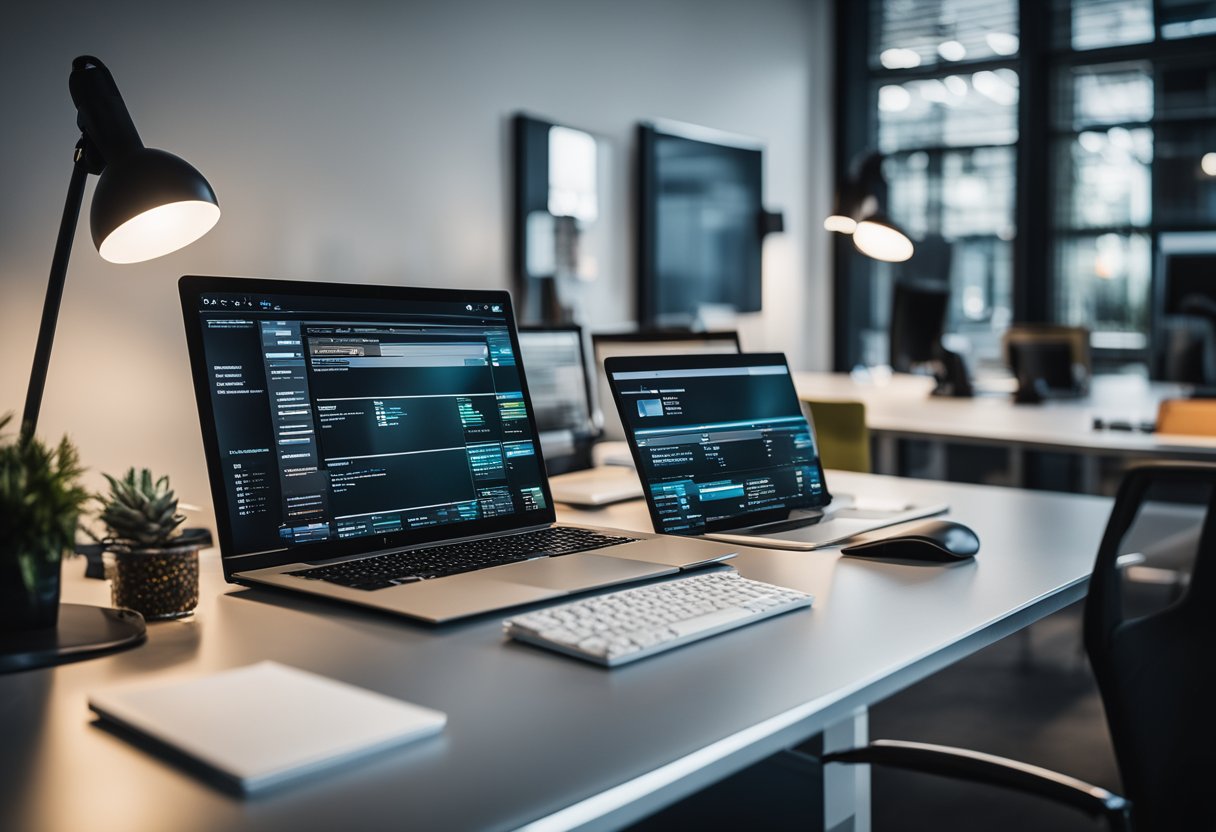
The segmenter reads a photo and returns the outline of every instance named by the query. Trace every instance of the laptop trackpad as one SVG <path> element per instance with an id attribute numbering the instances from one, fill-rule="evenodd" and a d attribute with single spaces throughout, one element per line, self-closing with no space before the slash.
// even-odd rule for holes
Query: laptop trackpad
<path id="1" fill-rule="evenodd" d="M 676 567 L 599 555 L 592 553 L 578 553 L 557 557 L 544 558 L 492 568 L 481 572 L 487 578 L 549 589 L 572 590 L 593 588 L 679 572 Z"/>

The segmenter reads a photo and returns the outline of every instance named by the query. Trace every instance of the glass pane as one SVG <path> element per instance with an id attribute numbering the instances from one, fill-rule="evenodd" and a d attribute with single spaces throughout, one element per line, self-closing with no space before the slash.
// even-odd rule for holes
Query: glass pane
<path id="1" fill-rule="evenodd" d="M 1160 179 L 1160 185 L 1156 211 L 1157 222 L 1163 225 L 1186 226 L 1216 224 L 1216 123 L 1196 126 L 1167 125 L 1157 129 L 1156 150 L 1156 172 Z"/>
<path id="2" fill-rule="evenodd" d="M 1160 0 L 1161 10 L 1161 34 L 1163 38 L 1171 39 L 1216 34 L 1216 0 Z"/>
<path id="3" fill-rule="evenodd" d="M 1216 117 L 1216 64 L 1210 59 L 1202 63 L 1197 63 L 1178 61 L 1159 64 L 1157 70 L 1160 79 L 1159 98 L 1157 108 L 1159 116 L 1167 118 Z"/>
<path id="4" fill-rule="evenodd" d="M 1056 248 L 1055 317 L 1061 323 L 1086 326 L 1103 335 L 1095 339 L 1095 344 L 1132 349 L 1143 348 L 1148 327 L 1151 250 L 1149 237 L 1144 234 L 1124 235 L 1109 233 L 1100 235 L 1058 239 Z"/>
<path id="5" fill-rule="evenodd" d="M 1087 131 L 1057 143 L 1054 156 L 1057 174 L 1053 178 L 1056 188 L 1056 222 L 1061 228 L 1100 228 L 1147 225 L 1152 218 L 1151 166 L 1153 154 L 1153 130 L 1148 128 L 1113 127 L 1104 131 Z"/>
<path id="6" fill-rule="evenodd" d="M 875 23 L 871 28 L 870 63 L 875 68 L 897 69 L 986 59 L 1015 55 L 1018 50 L 1017 0 L 870 0 L 871 18 Z"/>
<path id="7" fill-rule="evenodd" d="M 867 280 L 872 288 L 867 328 L 862 337 L 863 362 L 887 363 L 887 331 L 893 282 L 897 280 L 948 282 L 951 289 L 947 333 L 967 338 L 969 357 L 982 362 L 998 361 L 999 334 L 1012 320 L 1012 257 L 1015 148 L 1009 147 L 947 149 L 899 154 L 884 160 L 883 173 L 888 183 L 887 212 L 916 240 L 916 250 L 911 260 L 897 265 L 866 261 Z"/>
<path id="8" fill-rule="evenodd" d="M 1094 126 L 1148 121 L 1154 116 L 1154 96 L 1152 68 L 1146 61 L 1096 66 L 1083 66 L 1064 69 L 1056 76 L 1056 125 L 1064 129 L 1081 130 Z"/>
<path id="9" fill-rule="evenodd" d="M 1017 136 L 1016 113 L 1018 97 L 1018 75 L 1013 69 L 1003 68 L 948 76 L 938 79 L 924 79 L 880 86 L 877 92 L 878 106 L 878 144 L 883 153 L 912 148 L 990 144 L 1012 144 Z"/>
<path id="10" fill-rule="evenodd" d="M 1154 37 L 1153 0 L 1066 0 L 1055 0 L 1053 7 L 1053 39 L 1057 47 L 1082 50 L 1126 44 L 1150 42 Z"/>
<path id="11" fill-rule="evenodd" d="M 887 209 L 890 216 L 915 238 L 938 234 L 951 241 L 967 236 L 982 235 L 1011 239 L 1013 235 L 1014 150 L 1011 146 L 937 152 L 916 152 L 887 159 L 884 163 L 884 176 L 888 183 Z"/>

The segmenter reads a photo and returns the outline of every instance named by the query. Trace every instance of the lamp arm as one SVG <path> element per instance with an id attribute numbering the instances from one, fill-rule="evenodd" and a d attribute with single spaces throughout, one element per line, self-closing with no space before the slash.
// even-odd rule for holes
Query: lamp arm
<path id="1" fill-rule="evenodd" d="M 22 421 L 20 435 L 22 440 L 33 437 L 37 424 L 70 254 L 84 194 L 86 178 L 90 170 L 87 139 L 82 138 L 75 151 L 73 168 L 53 257 Z"/>

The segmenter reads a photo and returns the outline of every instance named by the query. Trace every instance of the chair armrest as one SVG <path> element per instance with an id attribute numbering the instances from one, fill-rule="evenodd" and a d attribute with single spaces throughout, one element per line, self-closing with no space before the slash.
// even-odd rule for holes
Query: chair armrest
<path id="1" fill-rule="evenodd" d="M 1039 796 L 1069 805 L 1095 817 L 1106 817 L 1114 830 L 1130 830 L 1130 801 L 1105 789 L 1050 770 L 1001 757 L 964 749 L 921 743 L 877 739 L 868 746 L 829 753 L 822 756 L 823 763 L 865 763 L 905 769 L 1003 787 Z"/>

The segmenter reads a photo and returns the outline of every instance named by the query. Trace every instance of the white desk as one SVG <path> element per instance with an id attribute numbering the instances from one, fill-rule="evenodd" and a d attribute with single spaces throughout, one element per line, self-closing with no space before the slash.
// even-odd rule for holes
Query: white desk
<path id="1" fill-rule="evenodd" d="M 878 441 L 877 469 L 887 474 L 896 472 L 896 439 L 905 438 L 929 441 L 934 450 L 931 474 L 944 479 L 944 446 L 950 443 L 1004 446 L 1009 449 L 1012 482 L 1023 483 L 1023 451 L 1040 450 L 1077 454 L 1083 459 L 1083 486 L 1089 493 L 1097 490 L 1098 462 L 1101 456 L 1168 458 L 1216 459 L 1216 437 L 1163 436 L 1151 433 L 1093 428 L 1093 418 L 1154 421 L 1159 400 L 1183 394 L 1181 385 L 1148 382 L 1136 376 L 1095 376 L 1091 394 L 1085 398 L 1050 400 L 1038 405 L 1015 405 L 1008 394 L 978 395 L 972 398 L 930 397 L 934 381 L 928 377 L 897 374 L 870 382 L 857 382 L 848 373 L 794 373 L 798 392 L 802 398 L 859 401 L 866 405 L 866 421 Z"/>
<path id="2" fill-rule="evenodd" d="M 143 647 L 95 660 L 0 678 L 0 830 L 131 832 L 242 830 L 516 829 L 616 829 L 832 726 L 864 725 L 865 707 L 1081 597 L 1110 505 L 1103 499 L 832 472 L 834 489 L 948 502 L 984 541 L 978 560 L 949 567 L 904 566 L 841 558 L 836 551 L 743 550 L 735 562 L 741 574 L 813 593 L 814 607 L 611 671 L 502 639 L 499 614 L 439 629 L 311 599 L 225 585 L 214 552 L 204 554 L 200 606 L 192 619 L 151 624 Z M 442 737 L 378 756 L 279 793 L 242 802 L 94 725 L 85 704 L 87 692 L 121 682 L 189 677 L 270 658 L 448 712 L 449 723 Z M 565 518 L 648 528 L 644 507 L 636 503 L 590 512 L 562 511 Z M 107 585 L 82 579 L 83 562 L 66 564 L 65 600 L 105 604 Z M 864 773 L 839 772 L 856 792 L 864 788 Z"/>

